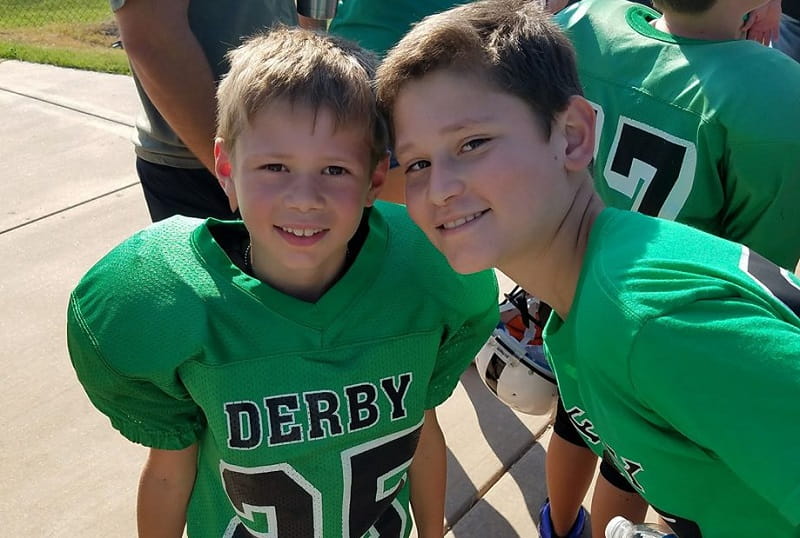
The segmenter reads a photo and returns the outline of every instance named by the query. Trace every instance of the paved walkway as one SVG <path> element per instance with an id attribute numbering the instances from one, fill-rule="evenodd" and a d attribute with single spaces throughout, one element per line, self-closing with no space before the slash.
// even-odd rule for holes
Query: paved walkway
<path id="1" fill-rule="evenodd" d="M 130 234 L 150 223 L 135 172 L 131 133 L 139 103 L 130 77 L 93 73 L 11 61 L 0 61 L 0 116 L 3 120 L 0 150 L 0 198 L 5 202 L 0 217 L 0 312 L 0 358 L 6 371 L 0 382 L 2 396 L 0 454 L 3 487 L 0 496 L 0 532 L 3 536 L 86 537 L 135 536 L 135 489 L 146 449 L 125 441 L 90 404 L 76 381 L 66 352 L 64 320 L 68 294 L 83 273 L 109 249 Z M 543 465 L 546 442 L 550 432 L 547 418 L 518 415 L 495 400 L 470 368 L 453 396 L 439 411 L 449 448 L 447 515 L 453 537 L 536 537 L 537 511 L 545 496 Z"/>

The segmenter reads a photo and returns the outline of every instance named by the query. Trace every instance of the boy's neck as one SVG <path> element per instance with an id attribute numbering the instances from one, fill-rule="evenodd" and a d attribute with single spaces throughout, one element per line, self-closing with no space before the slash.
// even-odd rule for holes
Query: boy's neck
<path id="1" fill-rule="evenodd" d="M 597 217 L 605 207 L 597 194 L 587 173 L 587 180 L 580 182 L 571 207 L 569 207 L 555 233 L 543 251 L 532 252 L 529 258 L 520 260 L 508 267 L 498 268 L 527 291 L 551 306 L 562 319 L 566 319 L 572 305 L 580 276 L 591 230 Z"/>
<path id="2" fill-rule="evenodd" d="M 654 20 L 651 24 L 658 30 L 679 37 L 710 41 L 717 41 L 734 40 L 743 38 L 742 26 L 745 14 L 731 11 L 728 2 L 718 1 L 708 10 L 700 14 L 688 14 L 665 11 L 662 17 Z"/>
<path id="3" fill-rule="evenodd" d="M 262 261 L 250 251 L 249 255 L 253 276 L 284 294 L 309 303 L 315 303 L 332 287 L 336 284 L 347 269 L 347 253 L 343 253 L 342 260 L 334 265 L 336 271 L 318 269 L 298 270 L 277 275 L 269 261 Z"/>

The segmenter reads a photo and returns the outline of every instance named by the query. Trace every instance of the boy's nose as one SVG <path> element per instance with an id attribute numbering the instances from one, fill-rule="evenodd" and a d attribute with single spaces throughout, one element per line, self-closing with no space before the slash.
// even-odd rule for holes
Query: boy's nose
<path id="1" fill-rule="evenodd" d="M 454 166 L 445 163 L 438 165 L 432 165 L 430 175 L 428 192 L 430 201 L 436 205 L 446 205 L 452 198 L 456 197 L 464 192 L 464 183 Z"/>
<path id="2" fill-rule="evenodd" d="M 310 174 L 298 174 L 291 179 L 291 183 L 284 197 L 284 202 L 287 207 L 293 209 L 300 211 L 309 211 L 321 208 L 324 204 L 324 198 L 321 193 L 318 178 Z"/>

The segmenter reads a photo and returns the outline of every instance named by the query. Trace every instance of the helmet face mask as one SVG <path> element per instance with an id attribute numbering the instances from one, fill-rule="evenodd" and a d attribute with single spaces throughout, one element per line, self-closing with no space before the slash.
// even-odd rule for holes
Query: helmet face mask
<path id="1" fill-rule="evenodd" d="M 535 415 L 544 415 L 550 413 L 554 407 L 557 396 L 557 388 L 554 375 L 545 357 L 540 337 L 542 323 L 536 317 L 541 311 L 539 301 L 527 295 L 523 290 L 516 288 L 508 297 L 508 301 L 500 305 L 501 315 L 515 309 L 520 313 L 512 319 L 500 322 L 476 357 L 475 361 L 479 374 L 486 385 L 495 396 L 511 408 L 523 413 Z M 530 314 L 530 308 L 540 309 L 536 314 Z M 526 312 L 520 312 L 519 307 L 526 307 Z"/>

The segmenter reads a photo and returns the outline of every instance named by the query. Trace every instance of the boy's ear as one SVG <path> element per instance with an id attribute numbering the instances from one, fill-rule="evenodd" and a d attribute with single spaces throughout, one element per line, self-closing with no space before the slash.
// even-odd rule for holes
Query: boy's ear
<path id="1" fill-rule="evenodd" d="M 214 142 L 214 161 L 215 174 L 221 187 L 227 196 L 232 213 L 238 209 L 238 201 L 236 196 L 235 185 L 232 178 L 232 165 L 229 151 L 226 148 L 224 140 L 218 137 Z"/>
<path id="2" fill-rule="evenodd" d="M 570 98 L 567 108 L 562 114 L 563 127 L 566 140 L 565 165 L 568 171 L 575 172 L 586 170 L 594 157 L 595 141 L 595 131 L 596 113 L 587 100 L 581 96 L 575 95 Z"/>
<path id="3" fill-rule="evenodd" d="M 366 207 L 369 207 L 373 205 L 385 182 L 389 167 L 389 152 L 377 163 L 370 179 L 370 185 L 366 201 Z"/>

